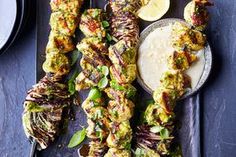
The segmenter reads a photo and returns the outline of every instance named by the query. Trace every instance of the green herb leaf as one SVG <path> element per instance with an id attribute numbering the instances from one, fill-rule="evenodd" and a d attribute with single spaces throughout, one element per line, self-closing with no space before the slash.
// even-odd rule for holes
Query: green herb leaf
<path id="1" fill-rule="evenodd" d="M 71 77 L 70 78 L 68 82 L 68 90 L 72 96 L 73 94 L 74 96 L 75 91 L 76 93 L 75 84 L 75 80 L 79 73 L 78 70 L 75 70 Z"/>
<path id="2" fill-rule="evenodd" d="M 118 90 L 123 91 L 121 90 L 125 90 L 125 88 L 124 87 L 119 85 L 115 80 L 111 80 L 113 81 L 110 81 L 110 86 L 115 89 Z"/>
<path id="3" fill-rule="evenodd" d="M 160 131 L 160 135 L 162 139 L 166 139 L 169 138 L 169 133 L 168 129 L 165 128 Z"/>
<path id="4" fill-rule="evenodd" d="M 109 27 L 109 22 L 107 21 L 102 21 L 102 26 L 105 28 Z"/>
<path id="5" fill-rule="evenodd" d="M 138 157 L 143 157 L 145 154 L 145 150 L 138 148 L 135 150 L 135 156 Z"/>
<path id="6" fill-rule="evenodd" d="M 146 101 L 146 105 L 154 104 L 156 102 L 152 99 Z"/>
<path id="7" fill-rule="evenodd" d="M 71 54 L 71 66 L 73 66 L 77 61 L 81 53 L 77 50 L 74 50 Z"/>
<path id="8" fill-rule="evenodd" d="M 81 130 L 76 132 L 72 137 L 68 145 L 68 148 L 72 148 L 77 146 L 83 142 L 86 137 L 86 129 L 84 128 Z"/>
<path id="9" fill-rule="evenodd" d="M 99 15 L 99 10 L 97 9 L 95 9 L 92 16 L 95 18 Z"/>
<path id="10" fill-rule="evenodd" d="M 161 132 L 162 129 L 163 131 L 163 127 L 159 126 L 154 126 L 150 128 L 150 131 L 153 133 L 157 133 Z"/>
<path id="11" fill-rule="evenodd" d="M 102 66 L 101 69 L 102 74 L 105 76 L 107 76 L 109 73 L 109 68 L 106 66 Z"/>
<path id="12" fill-rule="evenodd" d="M 88 98 L 92 100 L 95 100 L 102 97 L 102 93 L 96 88 L 92 88 L 89 93 Z"/>
<path id="13" fill-rule="evenodd" d="M 112 37 L 108 32 L 106 35 L 107 40 L 110 42 L 112 41 Z"/>
<path id="14" fill-rule="evenodd" d="M 98 86 L 98 87 L 102 89 L 106 87 L 108 84 L 108 79 L 105 77 L 104 77 L 99 81 Z"/>

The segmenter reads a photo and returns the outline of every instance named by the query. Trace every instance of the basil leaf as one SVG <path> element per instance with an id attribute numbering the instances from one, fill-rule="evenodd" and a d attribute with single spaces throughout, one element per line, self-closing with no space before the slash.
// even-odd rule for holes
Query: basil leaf
<path id="1" fill-rule="evenodd" d="M 73 52 L 72 50 L 71 57 L 71 66 L 73 66 L 77 61 L 80 55 L 80 52 L 78 50 L 74 50 Z"/>
<path id="2" fill-rule="evenodd" d="M 102 74 L 105 76 L 107 76 L 109 73 L 109 68 L 106 66 L 102 66 L 101 69 Z"/>
<path id="3" fill-rule="evenodd" d="M 106 87 L 108 84 L 108 79 L 105 77 L 101 79 L 98 84 L 98 87 L 102 89 Z"/>
<path id="4" fill-rule="evenodd" d="M 75 91 L 76 93 L 75 84 L 75 80 L 79 73 L 78 70 L 75 70 L 71 77 L 70 78 L 68 82 L 68 90 L 72 96 L 73 94 L 74 96 Z"/>
<path id="5" fill-rule="evenodd" d="M 68 145 L 68 148 L 72 148 L 77 146 L 83 142 L 86 137 L 86 129 L 84 128 L 81 130 L 76 132 L 72 137 Z"/>
<path id="6" fill-rule="evenodd" d="M 160 131 L 160 135 L 162 139 L 166 139 L 169 138 L 169 131 L 165 128 Z"/>
<path id="7" fill-rule="evenodd" d="M 150 131 L 153 133 L 157 133 L 161 132 L 162 129 L 163 131 L 163 127 L 159 126 L 154 126 L 150 128 Z"/>
<path id="8" fill-rule="evenodd" d="M 105 28 L 109 27 L 109 22 L 107 21 L 102 21 L 102 26 Z"/>
<path id="9" fill-rule="evenodd" d="M 95 100 L 102 97 L 102 93 L 96 88 L 92 88 L 89 93 L 88 98 L 92 100 Z"/>

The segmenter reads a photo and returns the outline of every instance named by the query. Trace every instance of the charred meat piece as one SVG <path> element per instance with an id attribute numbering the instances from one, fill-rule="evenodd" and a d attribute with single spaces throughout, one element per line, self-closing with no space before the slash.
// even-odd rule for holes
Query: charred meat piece
<path id="1" fill-rule="evenodd" d="M 102 39 L 95 37 L 87 37 L 89 38 L 85 38 L 77 45 L 77 49 L 85 56 L 86 56 L 87 62 L 91 62 L 91 64 L 96 65 L 104 65 L 109 66 L 110 64 L 106 56 L 108 55 L 108 50 L 107 46 L 102 40 Z"/>
<path id="2" fill-rule="evenodd" d="M 110 148 L 104 157 L 131 157 L 131 151 L 130 150 L 122 149 Z"/>
<path id="3" fill-rule="evenodd" d="M 43 70 L 47 73 L 53 73 L 53 74 L 61 76 L 69 73 L 70 68 L 70 64 L 68 58 L 63 54 L 58 53 L 60 52 L 51 52 L 50 54 L 46 55 L 46 60 L 43 64 Z"/>
<path id="4" fill-rule="evenodd" d="M 136 64 L 130 64 L 125 67 L 122 66 L 118 64 L 115 64 L 110 67 L 110 71 L 112 80 L 114 80 L 119 83 L 122 84 L 127 84 L 133 82 L 136 78 L 137 69 Z"/>
<path id="5" fill-rule="evenodd" d="M 170 69 L 179 70 L 183 71 L 189 69 L 189 68 L 193 62 L 195 62 L 197 60 L 197 56 L 196 55 L 186 51 L 181 51 L 179 52 L 175 51 L 168 59 L 168 65 Z"/>
<path id="6" fill-rule="evenodd" d="M 106 32 L 105 29 L 102 24 L 103 20 L 103 13 L 101 9 L 88 9 L 82 14 L 81 19 L 79 26 L 81 31 L 83 32 L 86 37 L 95 37 L 102 38 L 106 36 Z"/>
<path id="7" fill-rule="evenodd" d="M 178 22 L 176 22 L 173 26 L 172 35 L 173 37 L 172 42 L 173 46 L 177 51 L 181 51 L 187 49 L 185 50 L 192 51 L 196 51 L 200 50 L 204 48 L 206 43 L 206 36 L 202 33 L 199 31 L 191 29 L 185 25 Z"/>
<path id="8" fill-rule="evenodd" d="M 112 122 L 110 126 L 110 133 L 107 139 L 107 145 L 111 148 L 121 149 L 128 148 L 130 144 L 132 137 L 132 129 L 131 129 L 129 121 L 125 121 L 120 123 L 114 122 Z"/>
<path id="9" fill-rule="evenodd" d="M 166 112 L 167 111 L 158 104 L 154 103 L 155 104 L 149 104 L 145 112 L 144 117 L 148 124 L 149 125 L 167 125 L 171 124 L 171 120 L 174 118 L 174 114 L 172 112 L 171 114 Z"/>
<path id="10" fill-rule="evenodd" d="M 110 46 L 109 51 L 109 57 L 112 63 L 115 64 L 119 64 L 123 66 L 127 66 L 129 64 L 134 64 L 136 60 L 136 48 L 132 47 L 129 47 L 125 41 L 124 40 L 120 40 L 120 41 L 115 44 L 116 45 Z"/>
<path id="11" fill-rule="evenodd" d="M 161 88 L 167 89 L 171 89 L 176 91 L 174 95 L 175 97 L 175 99 L 180 97 L 186 92 L 186 88 L 190 88 L 191 86 L 191 82 L 190 77 L 183 73 L 179 71 L 166 71 L 162 76 L 160 81 L 161 81 L 162 86 Z"/>
<path id="12" fill-rule="evenodd" d="M 120 40 L 124 40 L 129 47 L 136 47 L 138 43 L 139 39 L 139 28 L 137 19 L 134 14 L 127 12 L 123 13 L 117 13 L 112 16 L 111 21 L 111 35 L 119 41 Z"/>
<path id="13" fill-rule="evenodd" d="M 95 140 L 94 140 L 90 142 L 89 145 L 90 146 L 89 153 L 88 157 L 102 157 L 106 154 L 104 153 L 107 152 L 108 148 L 106 144 L 106 142 L 102 142 Z"/>
<path id="14" fill-rule="evenodd" d="M 44 78 L 40 80 L 38 84 L 36 84 L 33 88 L 28 91 L 28 94 L 24 103 L 24 111 L 22 119 L 25 132 L 28 137 L 31 137 L 37 141 L 40 145 L 43 150 L 52 142 L 53 142 L 57 135 L 59 134 L 62 123 L 62 118 L 65 110 L 70 104 L 70 97 L 67 86 L 61 83 L 57 82 L 53 82 L 49 77 L 45 76 Z"/>
<path id="15" fill-rule="evenodd" d="M 200 31 L 203 31 L 206 27 L 209 20 L 209 13 L 207 9 L 207 6 L 211 6 L 214 4 L 212 3 L 211 3 L 207 0 L 191 0 L 193 1 L 189 2 L 185 8 L 184 13 L 184 19 L 196 29 Z"/>
<path id="16" fill-rule="evenodd" d="M 73 50 L 74 50 L 75 47 L 71 38 L 71 37 L 61 34 L 58 32 L 51 32 L 49 36 L 49 41 L 46 48 L 46 53 L 54 52 L 65 53 L 69 52 Z"/>
<path id="17" fill-rule="evenodd" d="M 109 101 L 108 107 L 107 107 L 109 115 L 109 117 L 113 122 L 117 122 L 120 123 L 124 121 L 128 121 L 133 115 L 133 112 L 134 106 L 133 102 L 125 98 L 119 98 L 121 99 Z"/>
<path id="18" fill-rule="evenodd" d="M 141 0 L 108 0 L 110 1 L 110 5 L 113 12 L 130 12 L 135 14 L 137 10 L 141 7 Z"/>
<path id="19" fill-rule="evenodd" d="M 75 15 L 76 17 L 79 13 L 79 10 L 83 2 L 82 0 L 51 0 L 50 3 L 52 12 L 56 12 L 60 11 L 65 13 L 69 13 Z"/>
<path id="20" fill-rule="evenodd" d="M 72 36 L 74 33 L 76 29 L 78 22 L 78 17 L 72 14 L 68 13 L 59 12 L 55 12 L 51 14 L 50 21 L 50 25 L 53 32 L 59 32 L 67 36 Z"/>
<path id="21" fill-rule="evenodd" d="M 137 91 L 135 87 L 130 84 L 120 84 L 114 80 L 113 80 L 111 81 L 110 82 L 110 87 L 106 88 L 105 91 L 109 98 L 114 100 L 118 100 L 122 98 L 123 97 L 129 99 L 135 98 L 133 97 L 135 96 Z"/>
<path id="22" fill-rule="evenodd" d="M 109 132 L 108 128 L 109 122 L 108 118 L 104 117 L 96 120 L 88 119 L 87 121 L 88 125 L 87 130 L 87 135 L 90 139 L 94 139 L 99 141 L 101 142 L 108 136 Z"/>

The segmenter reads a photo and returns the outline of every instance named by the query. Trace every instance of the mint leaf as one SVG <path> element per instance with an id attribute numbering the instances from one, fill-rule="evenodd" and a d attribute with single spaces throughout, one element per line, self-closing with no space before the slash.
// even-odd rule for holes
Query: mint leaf
<path id="1" fill-rule="evenodd" d="M 112 41 L 112 37 L 108 32 L 106 35 L 107 40 L 110 42 Z"/>
<path id="2" fill-rule="evenodd" d="M 108 79 L 105 77 L 101 79 L 98 84 L 98 87 L 102 89 L 106 87 L 108 84 Z"/>
<path id="3" fill-rule="evenodd" d="M 104 76 L 108 76 L 109 72 L 109 68 L 106 66 L 102 66 L 101 69 L 101 71 Z"/>
<path id="4" fill-rule="evenodd" d="M 75 91 L 76 93 L 75 84 L 75 80 L 79 73 L 78 74 L 78 70 L 75 70 L 71 77 L 70 78 L 68 82 L 68 90 L 72 96 L 73 94 L 74 96 Z"/>
<path id="5" fill-rule="evenodd" d="M 169 133 L 168 129 L 165 128 L 160 131 L 160 135 L 162 139 L 166 139 L 169 138 Z"/>
<path id="6" fill-rule="evenodd" d="M 153 133 L 158 133 L 162 131 L 163 129 L 163 127 L 159 126 L 154 126 L 150 128 L 150 131 Z"/>
<path id="7" fill-rule="evenodd" d="M 92 88 L 89 93 L 88 98 L 92 100 L 95 100 L 102 97 L 102 93 L 96 88 Z"/>
<path id="8" fill-rule="evenodd" d="M 102 26 L 105 28 L 109 27 L 109 22 L 107 21 L 102 21 Z"/>
<path id="9" fill-rule="evenodd" d="M 73 66 L 77 61 L 80 55 L 80 52 L 78 50 L 74 50 L 73 52 L 72 50 L 71 57 L 71 66 Z"/>
<path id="10" fill-rule="evenodd" d="M 81 130 L 76 132 L 72 137 L 68 145 L 68 148 L 72 148 L 77 146 L 83 142 L 86 137 L 86 129 L 84 128 Z"/>

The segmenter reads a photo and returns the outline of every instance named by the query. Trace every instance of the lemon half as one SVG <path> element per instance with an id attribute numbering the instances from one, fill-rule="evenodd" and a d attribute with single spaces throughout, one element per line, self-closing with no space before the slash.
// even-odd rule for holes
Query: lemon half
<path id="1" fill-rule="evenodd" d="M 147 4 L 140 8 L 137 13 L 138 13 L 138 16 L 142 19 L 146 21 L 155 21 L 159 19 L 164 15 L 165 15 L 168 10 L 169 10 L 170 4 L 170 0 L 150 0 Z"/>

